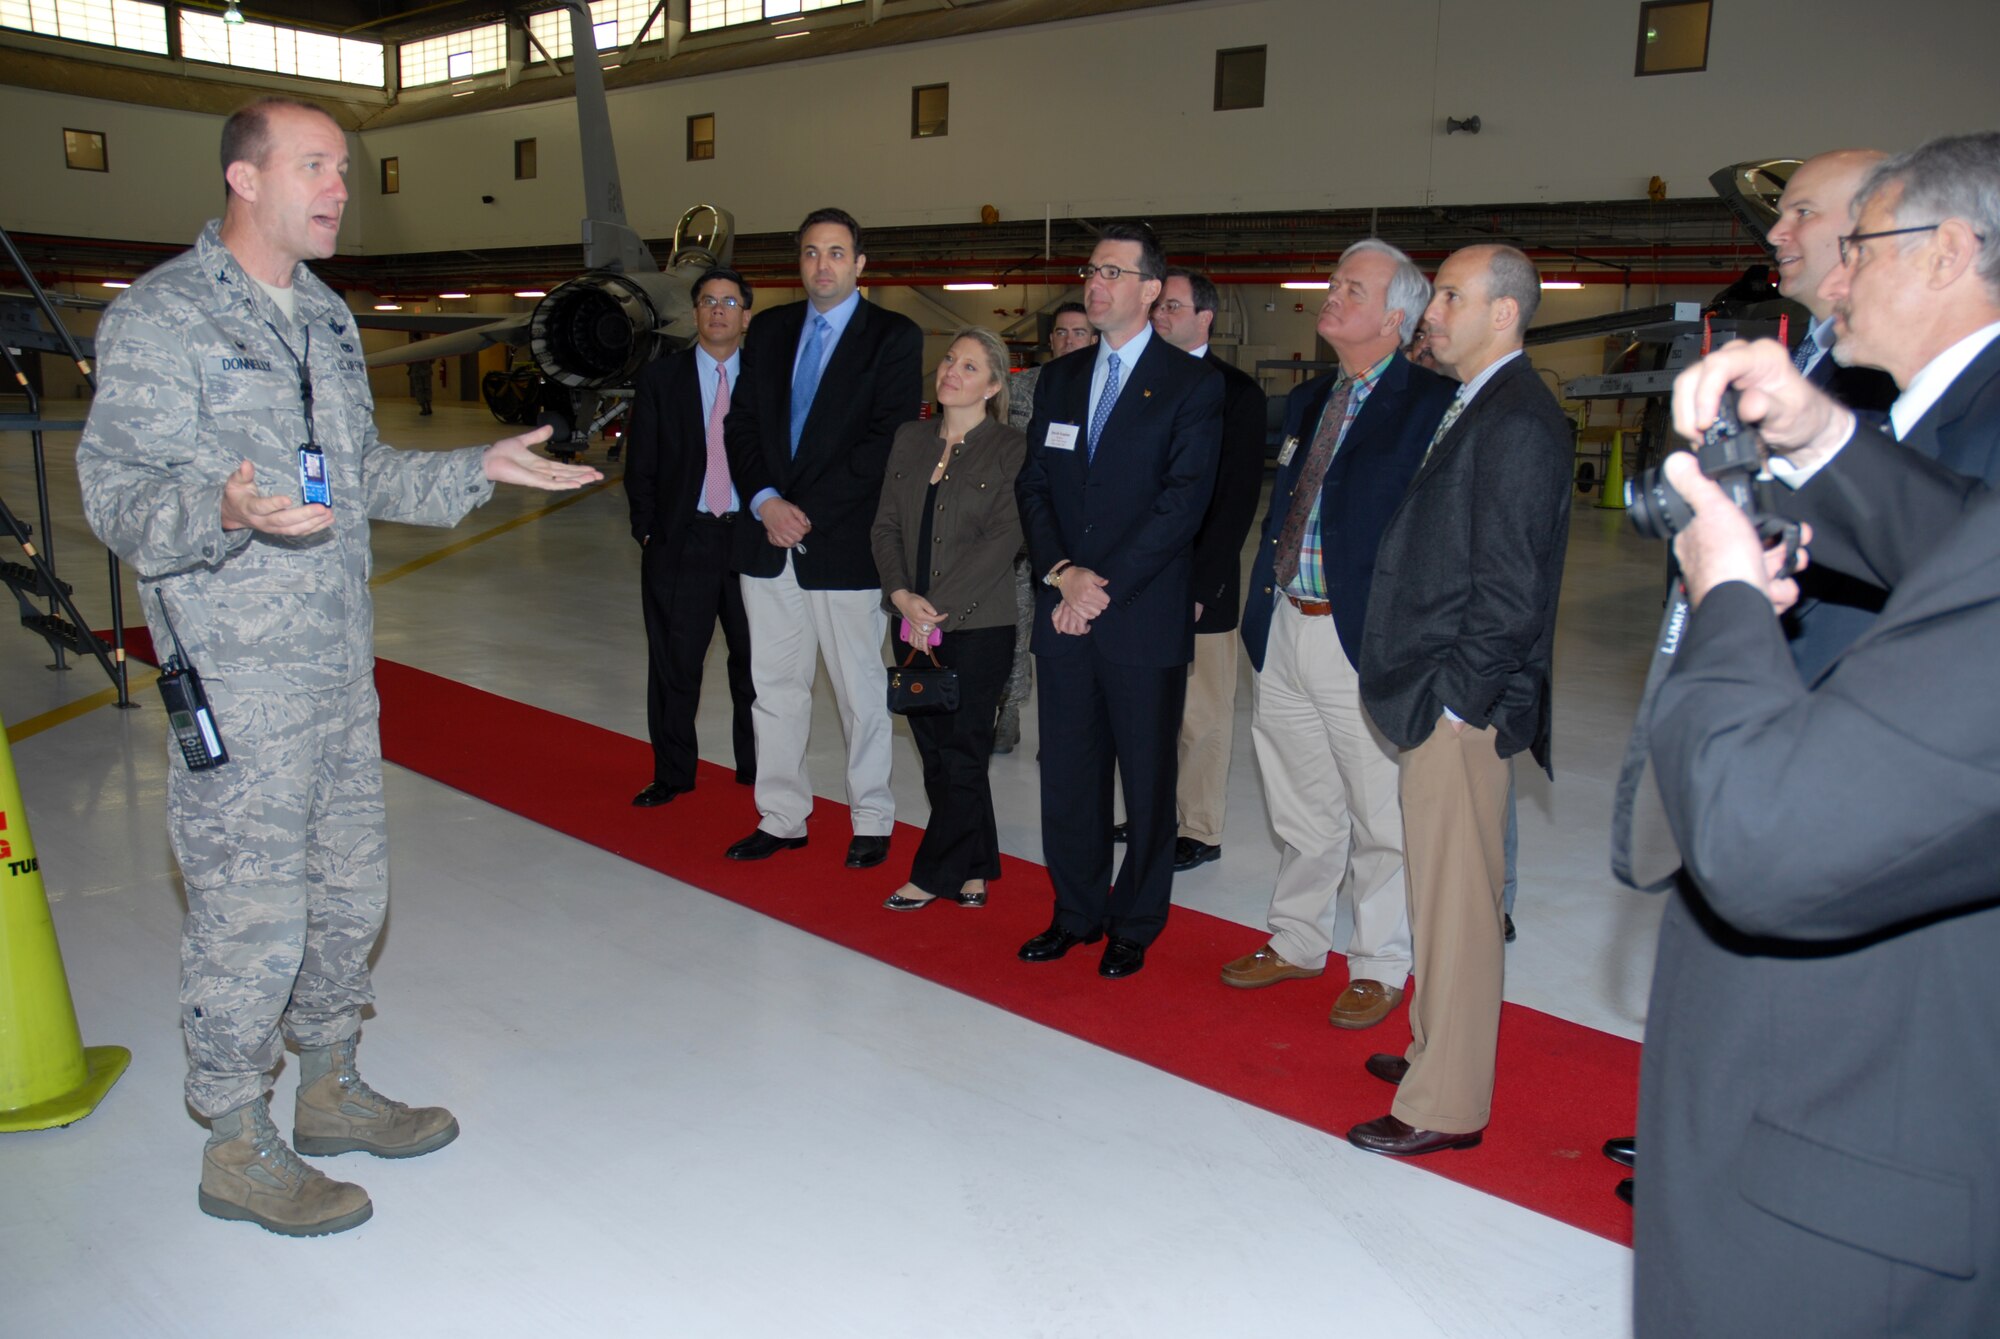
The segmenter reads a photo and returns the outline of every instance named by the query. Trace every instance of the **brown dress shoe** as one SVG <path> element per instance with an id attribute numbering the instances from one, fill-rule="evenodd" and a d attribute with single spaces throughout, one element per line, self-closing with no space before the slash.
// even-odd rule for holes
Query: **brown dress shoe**
<path id="1" fill-rule="evenodd" d="M 1362 978 L 1351 982 L 1334 1003 L 1330 1016 L 1332 1026 L 1350 1030 L 1366 1029 L 1381 1022 L 1403 998 L 1403 990 Z"/>
<path id="2" fill-rule="evenodd" d="M 1370 1056 L 1364 1063 L 1364 1067 L 1370 1075 L 1394 1085 L 1399 1085 L 1407 1075 L 1411 1064 L 1401 1055 L 1378 1053 Z"/>
<path id="3" fill-rule="evenodd" d="M 1308 979 L 1320 976 L 1325 968 L 1302 968 L 1289 963 L 1268 945 L 1252 953 L 1227 963 L 1220 971 L 1223 984 L 1238 988 L 1260 988 L 1291 979 Z"/>
<path id="4" fill-rule="evenodd" d="M 1482 1140 L 1483 1132 L 1447 1133 L 1417 1130 L 1391 1114 L 1351 1128 L 1347 1136 L 1350 1143 L 1363 1150 L 1393 1156 L 1414 1156 L 1451 1149 L 1469 1149 L 1477 1146 Z"/>

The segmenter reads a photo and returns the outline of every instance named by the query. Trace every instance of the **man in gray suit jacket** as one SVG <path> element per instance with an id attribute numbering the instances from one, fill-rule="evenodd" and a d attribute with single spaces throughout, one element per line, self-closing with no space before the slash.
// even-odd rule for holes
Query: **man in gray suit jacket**
<path id="1" fill-rule="evenodd" d="M 1813 526 L 1812 561 L 1893 591 L 1877 621 L 1818 674 L 1800 676 L 1755 589 L 1763 584 L 1730 511 L 1706 507 L 1715 490 L 1675 473 L 1676 486 L 1703 510 L 1678 547 L 1696 608 L 1653 718 L 1654 767 L 1689 870 L 1663 917 L 1643 1062 L 1640 1126 L 1646 1173 L 1638 1200 L 1636 1305 L 1640 1335 L 2000 1334 L 2000 1149 L 1991 1132 L 2000 1101 L 2000 874 L 2000 712 L 1990 688 L 2000 645 L 2000 502 L 1981 501 L 1959 522 L 1960 497 L 1989 495 L 1933 469 L 1913 431 L 1898 446 L 1864 431 L 1816 476 L 1811 450 L 1773 459 L 1773 472 L 1804 484 L 1790 501 Z M 1843 357 L 1884 365 L 1906 388 L 1892 413 L 1914 430 L 1938 421 L 1957 462 L 1989 461 L 2000 443 L 2000 421 L 1962 429 L 1983 391 L 1954 408 L 1961 385 L 2000 331 L 2000 135 L 1943 140 L 1882 164 L 1863 186 L 1844 264 L 1830 275 Z M 1739 386 L 1742 412 L 1776 449 L 1845 441 L 1853 416 L 1806 386 L 1774 343 L 1725 346 L 1676 386 L 1677 426 L 1689 433 L 1707 423 L 1724 383 Z M 1699 547 L 1719 529 L 1732 531 L 1738 586 Z"/>

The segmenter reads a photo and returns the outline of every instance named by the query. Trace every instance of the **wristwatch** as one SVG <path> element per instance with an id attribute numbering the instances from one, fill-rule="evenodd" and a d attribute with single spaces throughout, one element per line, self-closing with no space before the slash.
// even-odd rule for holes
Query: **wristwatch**
<path id="1" fill-rule="evenodd" d="M 1062 573 L 1073 565 L 1070 560 L 1065 559 L 1056 563 L 1042 579 L 1044 585 L 1060 590 Z"/>

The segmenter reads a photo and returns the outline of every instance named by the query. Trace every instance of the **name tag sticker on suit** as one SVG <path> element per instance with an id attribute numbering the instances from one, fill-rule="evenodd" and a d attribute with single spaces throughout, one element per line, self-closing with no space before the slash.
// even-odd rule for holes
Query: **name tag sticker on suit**
<path id="1" fill-rule="evenodd" d="M 1283 441 L 1277 460 L 1278 466 L 1284 467 L 1289 465 L 1295 454 L 1299 444 L 1299 439 L 1295 436 L 1288 436 Z"/>
<path id="2" fill-rule="evenodd" d="M 1048 449 L 1068 451 L 1075 451 L 1080 433 L 1079 425 L 1066 423 L 1051 423 L 1047 429 L 1043 445 Z"/>

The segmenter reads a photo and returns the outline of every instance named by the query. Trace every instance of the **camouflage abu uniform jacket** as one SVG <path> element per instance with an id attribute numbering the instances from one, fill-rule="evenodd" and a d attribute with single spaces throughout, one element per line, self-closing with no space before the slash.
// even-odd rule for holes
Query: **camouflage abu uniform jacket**
<path id="1" fill-rule="evenodd" d="M 146 615 L 162 654 L 169 644 L 154 590 L 162 592 L 190 658 L 202 674 L 238 690 L 343 686 L 373 671 L 369 518 L 449 526 L 493 495 L 477 447 L 447 452 L 398 451 L 379 441 L 358 330 L 347 307 L 301 263 L 293 274 L 299 321 L 288 321 L 222 244 L 212 221 L 191 250 L 145 275 L 111 306 L 97 336 L 99 386 L 77 454 L 85 514 L 99 538 L 138 573 Z M 259 492 L 299 498 L 299 449 L 306 439 L 297 357 L 310 360 L 316 441 L 324 453 L 336 524 L 300 539 L 221 529 L 220 506 L 223 482 L 245 459 L 253 463 Z"/>

